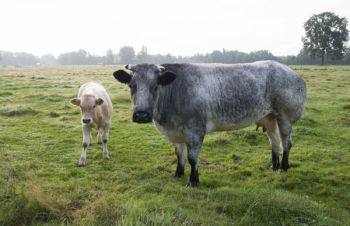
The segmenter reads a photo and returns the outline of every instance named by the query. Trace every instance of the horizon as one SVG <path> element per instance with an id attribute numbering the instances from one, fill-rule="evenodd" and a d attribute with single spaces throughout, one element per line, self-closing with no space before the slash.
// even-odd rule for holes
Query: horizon
<path id="1" fill-rule="evenodd" d="M 193 55 L 174 55 L 170 53 L 160 54 L 161 53 L 157 53 L 147 54 L 153 56 L 160 55 L 165 56 L 169 54 L 177 58 L 180 57 L 185 58 L 189 58 L 193 57 L 198 54 L 200 55 L 204 55 L 213 53 L 214 51 L 218 51 L 223 52 L 224 50 L 227 52 L 232 52 L 236 51 L 245 54 L 250 54 L 261 51 L 267 51 L 271 53 L 271 51 L 263 49 L 253 51 L 249 52 L 243 52 L 238 50 L 232 49 L 233 50 L 229 49 L 221 48 L 223 49 L 219 49 L 213 50 L 209 52 L 197 53 Z M 46 55 L 51 55 L 58 59 L 60 55 L 61 55 L 74 52 L 80 52 L 78 51 L 83 50 L 85 51 L 92 56 L 101 57 L 105 56 L 106 54 L 107 53 L 101 54 L 95 54 L 86 49 L 78 49 L 60 53 L 57 55 L 51 53 L 47 53 L 42 55 L 37 55 L 33 53 L 29 52 L 21 51 L 9 51 L 0 49 L 0 54 L 1 52 L 18 53 L 32 54 L 33 56 L 40 58 Z M 135 49 L 134 47 L 130 46 L 123 46 L 120 48 L 125 47 L 132 47 L 135 52 L 135 56 L 139 53 L 138 49 Z M 118 51 L 114 51 L 114 50 L 110 48 L 105 51 L 110 50 L 112 50 L 114 55 L 119 55 L 119 48 Z M 272 56 L 279 57 L 297 56 L 299 53 L 295 54 L 297 55 L 285 55 L 281 56 L 277 55 Z"/>
<path id="2" fill-rule="evenodd" d="M 262 50 L 267 50 L 276 56 L 297 55 L 302 48 L 301 38 L 304 34 L 303 23 L 313 15 L 326 11 L 331 11 L 342 17 L 350 18 L 350 2 L 343 0 L 336 0 L 329 2 L 325 0 L 304 2 L 300 0 L 292 1 L 265 0 L 261 1 L 251 0 L 243 2 L 228 2 L 224 0 L 212 1 L 196 1 L 186 2 L 182 0 L 175 3 L 156 0 L 141 2 L 134 0 L 127 2 L 118 2 L 106 0 L 97 1 L 93 0 L 87 1 L 78 0 L 73 2 L 53 0 L 49 2 L 42 0 L 14 0 L 3 3 L 4 12 L 0 16 L 0 21 L 7 21 L 2 23 L 2 30 L 6 35 L 0 36 L 0 50 L 14 52 L 27 52 L 40 57 L 46 54 L 53 54 L 56 58 L 60 54 L 84 49 L 93 55 L 103 56 L 108 49 L 112 49 L 116 54 L 122 46 L 132 46 L 136 53 L 141 50 L 142 45 L 146 46 L 150 55 L 160 54 L 186 57 L 201 54 L 210 53 L 216 50 L 235 50 L 246 53 Z"/>

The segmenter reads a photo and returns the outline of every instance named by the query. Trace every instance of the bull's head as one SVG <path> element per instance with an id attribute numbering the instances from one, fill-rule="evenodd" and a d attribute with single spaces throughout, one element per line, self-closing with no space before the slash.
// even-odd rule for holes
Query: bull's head
<path id="1" fill-rule="evenodd" d="M 130 71 L 130 73 L 124 70 L 118 70 L 113 73 L 114 78 L 122 83 L 129 85 L 131 92 L 131 98 L 133 106 L 133 112 L 132 121 L 138 123 L 147 123 L 152 121 L 154 104 L 157 96 L 158 86 L 165 86 L 169 84 L 175 80 L 176 76 L 173 72 L 167 71 L 164 67 L 151 64 L 140 64 L 133 66 L 127 65 L 124 67 Z"/>

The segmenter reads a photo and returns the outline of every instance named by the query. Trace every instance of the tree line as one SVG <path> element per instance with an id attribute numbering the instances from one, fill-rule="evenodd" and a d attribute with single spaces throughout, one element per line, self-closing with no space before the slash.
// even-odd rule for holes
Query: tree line
<path id="1" fill-rule="evenodd" d="M 104 56 L 100 56 L 92 54 L 84 50 L 81 50 L 60 54 L 57 58 L 51 54 L 48 54 L 38 57 L 32 54 L 22 52 L 16 53 L 0 51 L 0 65 L 5 66 L 23 66 L 44 65 L 48 66 L 61 65 L 94 65 L 99 64 L 103 65 L 114 64 L 118 64 L 141 63 L 145 62 L 158 64 L 165 63 L 180 63 L 184 62 L 201 63 L 245 63 L 263 60 L 275 60 L 290 65 L 335 64 L 350 64 L 350 48 L 344 44 L 348 41 L 349 33 L 347 28 L 348 22 L 346 18 L 338 16 L 331 12 L 325 12 L 320 14 L 316 14 L 310 17 L 304 24 L 305 32 L 305 36 L 302 37 L 303 47 L 299 54 L 295 56 L 275 56 L 267 50 L 262 50 L 246 53 L 234 50 L 216 50 L 210 53 L 202 54 L 196 54 L 192 56 L 174 56 L 170 54 L 163 55 L 159 54 L 148 54 L 147 47 L 143 46 L 137 54 L 132 46 L 125 46 L 120 48 L 118 54 L 109 49 Z"/>
<path id="2" fill-rule="evenodd" d="M 105 55 L 101 56 L 91 54 L 84 50 L 75 51 L 61 54 L 56 58 L 54 55 L 48 54 L 39 57 L 29 53 L 20 52 L 18 53 L 0 51 L 0 65 L 3 66 L 48 66 L 71 65 L 103 65 L 120 64 L 141 63 L 145 62 L 158 64 L 167 63 L 245 63 L 263 60 L 273 60 L 290 65 L 312 65 L 321 64 L 321 60 L 319 58 L 308 55 L 303 49 L 297 56 L 276 56 L 267 50 L 262 50 L 246 53 L 234 50 L 217 50 L 210 53 L 202 54 L 196 54 L 192 56 L 185 57 L 168 54 L 164 55 L 158 54 L 153 55 L 147 53 L 146 47 L 142 47 L 142 51 L 135 53 L 134 47 L 125 46 L 120 48 L 119 52 L 115 53 L 111 50 L 107 50 Z M 329 64 L 350 65 L 350 48 L 347 48 L 344 55 L 341 59 L 334 59 L 330 57 L 324 59 L 324 63 Z"/>

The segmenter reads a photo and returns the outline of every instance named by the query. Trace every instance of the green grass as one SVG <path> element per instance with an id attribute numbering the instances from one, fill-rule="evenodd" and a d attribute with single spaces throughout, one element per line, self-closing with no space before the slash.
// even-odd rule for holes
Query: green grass
<path id="1" fill-rule="evenodd" d="M 308 90 L 308 102 L 304 116 L 294 127 L 293 146 L 290 156 L 291 169 L 286 173 L 277 173 L 270 170 L 271 149 L 265 134 L 251 126 L 243 130 L 213 133 L 206 136 L 201 154 L 200 175 L 201 185 L 195 189 L 185 187 L 189 174 L 189 165 L 187 164 L 184 178 L 176 179 L 171 176 L 177 166 L 174 148 L 156 129 L 152 124 L 138 125 L 130 122 L 131 110 L 128 87 L 117 83 L 112 76 L 115 67 L 93 66 L 89 67 L 35 68 L 0 68 L 0 225 L 294 225 L 350 225 L 350 67 L 342 66 L 337 67 L 297 66 L 293 67 L 305 78 Z M 79 109 L 69 104 L 69 99 L 76 96 L 80 84 L 90 80 L 101 82 L 109 92 L 114 105 L 113 122 L 109 143 L 110 161 L 102 160 L 102 148 L 98 143 L 94 132 L 94 144 L 88 149 L 87 166 L 82 168 L 75 167 L 81 152 L 81 134 Z"/>

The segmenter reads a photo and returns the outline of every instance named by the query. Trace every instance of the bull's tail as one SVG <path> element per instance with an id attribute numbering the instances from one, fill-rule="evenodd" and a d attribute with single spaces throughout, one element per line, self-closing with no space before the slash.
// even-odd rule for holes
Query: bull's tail
<path id="1" fill-rule="evenodd" d="M 271 145 L 274 146 L 279 147 L 281 144 L 281 137 L 279 127 L 276 118 L 271 114 L 268 115 L 256 122 L 257 126 L 256 130 L 258 130 L 259 127 L 262 127 L 264 132 L 266 131 Z"/>

